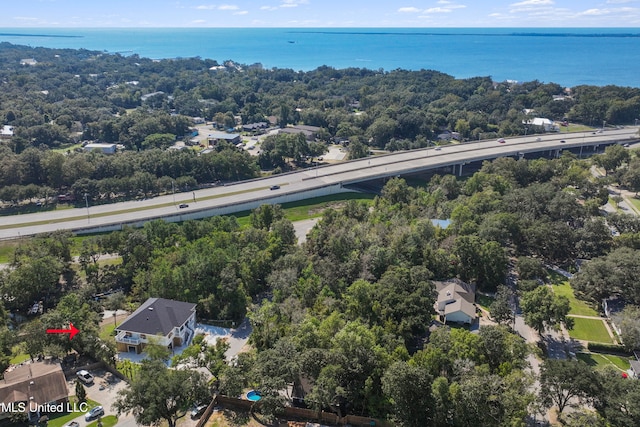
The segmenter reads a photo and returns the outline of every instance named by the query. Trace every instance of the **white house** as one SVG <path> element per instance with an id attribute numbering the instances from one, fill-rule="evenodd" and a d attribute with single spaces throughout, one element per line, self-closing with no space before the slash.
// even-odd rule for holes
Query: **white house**
<path id="1" fill-rule="evenodd" d="M 441 321 L 446 322 L 469 324 L 474 323 L 476 319 L 475 292 L 474 286 L 457 279 L 453 279 L 445 282 L 434 282 L 438 295 L 434 308 L 439 315 Z"/>
<path id="2" fill-rule="evenodd" d="M 523 124 L 526 124 L 535 126 L 539 126 L 544 128 L 545 132 L 559 132 L 560 128 L 556 123 L 549 119 L 545 118 L 536 117 L 536 118 L 527 121 L 523 121 Z"/>
<path id="3" fill-rule="evenodd" d="M 116 343 L 118 352 L 128 352 L 141 353 L 146 345 L 151 342 L 170 348 L 189 345 L 189 341 L 193 338 L 196 321 L 196 304 L 160 298 L 150 298 L 145 302 L 120 325 L 116 329 Z"/>
<path id="4" fill-rule="evenodd" d="M 83 147 L 84 151 L 96 151 L 101 152 L 104 154 L 113 154 L 115 153 L 117 148 L 117 144 L 94 143 L 91 143 L 87 144 Z"/>
<path id="5" fill-rule="evenodd" d="M 14 127 L 10 125 L 4 125 L 2 129 L 0 131 L 0 138 L 7 139 L 13 137 L 14 133 Z"/>

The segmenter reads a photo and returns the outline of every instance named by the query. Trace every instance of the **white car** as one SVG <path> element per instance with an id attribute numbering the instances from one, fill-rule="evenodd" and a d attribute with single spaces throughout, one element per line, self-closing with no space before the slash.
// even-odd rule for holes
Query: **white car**
<path id="1" fill-rule="evenodd" d="M 86 384 L 91 384 L 94 382 L 94 378 L 88 371 L 84 370 L 79 370 L 76 374 L 79 380 L 85 383 Z"/>
<path id="2" fill-rule="evenodd" d="M 102 406 L 97 406 L 88 411 L 85 415 L 85 421 L 89 422 L 90 421 L 94 419 L 99 417 L 104 416 L 104 410 Z"/>

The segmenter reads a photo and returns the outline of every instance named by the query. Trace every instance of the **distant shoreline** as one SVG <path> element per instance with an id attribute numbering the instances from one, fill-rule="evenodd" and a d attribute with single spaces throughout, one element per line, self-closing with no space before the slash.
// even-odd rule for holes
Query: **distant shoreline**
<path id="1" fill-rule="evenodd" d="M 84 36 L 76 35 L 64 35 L 42 34 L 31 34 L 11 33 L 0 33 L 0 37 L 43 37 L 66 38 L 81 38 Z"/>

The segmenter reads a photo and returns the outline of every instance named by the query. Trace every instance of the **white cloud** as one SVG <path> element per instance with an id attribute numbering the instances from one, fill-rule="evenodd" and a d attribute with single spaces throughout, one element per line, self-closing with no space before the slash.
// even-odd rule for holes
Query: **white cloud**
<path id="1" fill-rule="evenodd" d="M 630 3 L 633 1 L 631 0 L 607 0 L 606 3 L 609 4 L 623 4 Z"/>
<path id="2" fill-rule="evenodd" d="M 279 6 L 282 8 L 287 8 L 296 7 L 301 4 L 308 4 L 308 0 L 282 0 L 282 4 Z"/>
<path id="3" fill-rule="evenodd" d="M 578 14 L 580 15 L 593 16 L 600 16 L 609 14 L 612 12 L 608 9 L 602 9 L 592 8 L 594 9 L 589 9 Z"/>
<path id="4" fill-rule="evenodd" d="M 208 21 L 200 19 L 199 19 L 197 20 L 193 20 L 192 23 L 195 24 L 204 24 Z"/>
<path id="5" fill-rule="evenodd" d="M 272 6 L 261 6 L 260 9 L 261 10 L 273 11 L 278 9 L 278 7 Z"/>
<path id="6" fill-rule="evenodd" d="M 402 7 L 398 9 L 398 12 L 403 13 L 417 13 L 421 11 L 421 10 L 415 7 Z"/>
<path id="7" fill-rule="evenodd" d="M 212 10 L 216 8 L 216 6 L 214 5 L 198 5 L 200 6 L 196 6 L 195 9 L 202 10 Z"/>
<path id="8" fill-rule="evenodd" d="M 450 4 L 447 5 L 442 7 L 437 7 L 426 9 L 423 13 L 427 14 L 442 13 L 450 13 L 455 10 L 458 9 L 462 9 L 467 7 L 466 5 Z"/>
<path id="9" fill-rule="evenodd" d="M 511 4 L 510 6 L 512 7 L 533 6 L 554 5 L 554 1 L 552 0 L 527 0 L 520 2 Z"/>
<path id="10" fill-rule="evenodd" d="M 233 15 L 245 15 L 249 13 L 249 12 L 245 10 L 243 11 L 234 12 Z"/>
<path id="11" fill-rule="evenodd" d="M 424 13 L 430 14 L 435 13 L 449 13 L 453 10 L 451 9 L 439 7 L 434 7 L 436 8 L 430 8 L 425 10 Z"/>
<path id="12" fill-rule="evenodd" d="M 218 10 L 238 10 L 239 8 L 238 6 L 234 5 L 222 5 L 218 7 Z"/>

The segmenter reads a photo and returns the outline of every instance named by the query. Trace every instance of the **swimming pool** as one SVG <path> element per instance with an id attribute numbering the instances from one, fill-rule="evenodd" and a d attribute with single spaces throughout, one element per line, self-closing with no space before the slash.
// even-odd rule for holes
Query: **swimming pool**
<path id="1" fill-rule="evenodd" d="M 253 401 L 259 401 L 261 398 L 260 393 L 254 390 L 252 390 L 248 392 L 246 396 L 248 400 Z"/>

